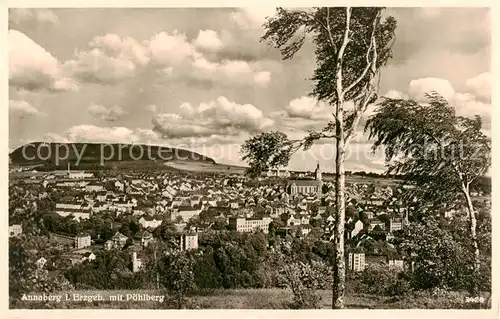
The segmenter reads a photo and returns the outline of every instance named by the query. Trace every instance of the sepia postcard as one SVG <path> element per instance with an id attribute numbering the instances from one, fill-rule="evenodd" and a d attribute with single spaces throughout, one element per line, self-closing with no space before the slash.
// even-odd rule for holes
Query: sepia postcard
<path id="1" fill-rule="evenodd" d="M 8 311 L 37 310 L 108 310 L 158 310 L 159 315 L 168 310 L 268 310 L 261 316 L 273 316 L 273 310 L 289 310 L 292 317 L 300 310 L 364 310 L 408 310 L 477 310 L 462 314 L 494 318 L 498 313 L 498 301 L 493 288 L 492 209 L 492 83 L 492 7 L 451 7 L 343 6 L 333 3 L 328 6 L 243 7 L 147 7 L 8 7 L 5 40 L 8 68 L 8 166 L 5 182 L 8 210 Z"/>

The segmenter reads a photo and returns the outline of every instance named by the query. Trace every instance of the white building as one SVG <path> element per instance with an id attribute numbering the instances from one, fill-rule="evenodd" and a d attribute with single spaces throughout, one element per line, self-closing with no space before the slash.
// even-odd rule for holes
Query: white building
<path id="1" fill-rule="evenodd" d="M 142 216 L 139 220 L 139 222 L 142 226 L 144 228 L 156 228 L 161 225 L 162 221 L 160 218 L 159 220 L 149 216 Z"/>
<path id="2" fill-rule="evenodd" d="M 348 255 L 348 268 L 350 271 L 357 272 L 364 271 L 366 265 L 365 262 L 365 254 L 363 253 L 357 253 L 349 252 Z"/>
<path id="3" fill-rule="evenodd" d="M 134 272 L 138 272 L 143 268 L 143 264 L 142 259 L 137 258 L 137 252 L 133 252 L 132 255 L 132 271 Z"/>
<path id="4" fill-rule="evenodd" d="M 74 240 L 74 245 L 76 249 L 80 249 L 91 246 L 91 236 L 89 235 L 78 235 L 80 236 L 76 236 Z"/>
<path id="5" fill-rule="evenodd" d="M 9 225 L 9 237 L 16 237 L 22 234 L 22 225 L 20 224 Z"/>
<path id="6" fill-rule="evenodd" d="M 258 218 L 250 218 L 234 217 L 230 217 L 229 220 L 229 225 L 230 229 L 235 231 L 242 232 L 252 232 L 256 230 L 261 230 L 265 233 L 269 233 L 269 225 L 272 220 L 270 217 Z"/>
<path id="7" fill-rule="evenodd" d="M 348 237 L 351 238 L 355 237 L 357 235 L 363 230 L 364 226 L 363 222 L 360 220 L 359 220 L 355 223 L 354 224 L 354 228 L 348 233 Z"/>
<path id="8" fill-rule="evenodd" d="M 93 177 L 93 173 L 87 173 L 83 171 L 68 171 L 68 178 L 73 179 L 80 179 L 89 178 Z"/>
<path id="9" fill-rule="evenodd" d="M 188 250 L 197 249 L 198 247 L 198 233 L 187 233 L 189 234 L 185 234 L 181 235 L 180 244 L 180 249 L 183 250 Z"/>

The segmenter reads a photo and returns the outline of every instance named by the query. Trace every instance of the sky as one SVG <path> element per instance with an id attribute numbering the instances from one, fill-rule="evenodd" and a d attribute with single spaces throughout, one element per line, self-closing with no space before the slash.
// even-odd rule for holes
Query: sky
<path id="1" fill-rule="evenodd" d="M 239 155 L 240 144 L 248 138 L 261 132 L 281 130 L 294 140 L 304 137 L 309 129 L 321 129 L 331 118 L 332 109 L 308 96 L 313 86 L 309 80 L 315 67 L 314 46 L 308 41 L 292 60 L 282 61 L 279 52 L 259 40 L 264 31 L 262 26 L 266 17 L 274 14 L 275 8 L 174 8 L 135 9 L 129 8 L 9 9 L 9 150 L 33 141 L 64 142 L 114 142 L 155 144 L 194 150 L 225 164 L 242 164 Z M 455 106 L 459 115 L 472 116 L 476 114 L 483 116 L 485 134 L 491 134 L 491 26 L 490 10 L 485 8 L 388 8 L 385 13 L 396 18 L 398 24 L 393 59 L 381 70 L 380 94 L 391 97 L 409 98 L 422 101 L 425 92 L 437 91 Z M 382 152 L 371 153 L 371 143 L 360 126 L 347 154 L 346 170 L 383 172 L 384 160 Z M 306 152 L 299 152 L 291 160 L 289 168 L 295 170 L 313 170 L 319 161 L 325 171 L 334 171 L 334 145 L 320 142 Z"/>

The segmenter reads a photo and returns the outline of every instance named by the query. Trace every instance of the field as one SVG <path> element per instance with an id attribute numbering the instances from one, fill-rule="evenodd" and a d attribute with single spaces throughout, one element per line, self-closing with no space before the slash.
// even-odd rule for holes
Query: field
<path id="1" fill-rule="evenodd" d="M 189 309 L 290 309 L 293 296 L 291 290 L 272 288 L 270 289 L 227 289 L 203 292 L 199 292 L 189 297 L 187 304 Z M 467 308 L 471 306 L 465 302 L 465 293 L 453 292 L 446 296 L 411 296 L 398 298 L 348 292 L 345 297 L 345 304 L 347 309 L 446 309 Z M 80 296 L 100 296 L 105 301 L 76 301 L 64 302 L 65 296 L 62 303 L 53 303 L 53 308 L 88 308 L 127 309 L 161 309 L 165 308 L 159 300 L 135 301 L 131 299 L 133 294 L 137 296 L 165 296 L 160 290 L 126 290 L 94 291 L 78 290 L 61 293 L 62 296 L 68 295 L 71 300 L 74 293 Z M 328 290 L 319 290 L 318 294 L 322 297 L 322 309 L 331 309 L 332 292 Z M 123 301 L 116 301 L 116 296 L 123 296 Z M 30 303 L 30 307 L 36 307 L 35 303 Z M 127 295 L 130 300 L 126 301 Z M 110 302 L 110 298 L 115 299 Z"/>

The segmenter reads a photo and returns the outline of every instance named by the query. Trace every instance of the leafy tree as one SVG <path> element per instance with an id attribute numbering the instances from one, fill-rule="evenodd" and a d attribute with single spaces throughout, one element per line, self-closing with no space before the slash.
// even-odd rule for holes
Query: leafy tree
<path id="1" fill-rule="evenodd" d="M 321 304 L 321 297 L 316 292 L 317 289 L 324 289 L 328 287 L 329 282 L 329 278 L 331 275 L 331 267 L 322 261 L 315 261 L 307 262 L 292 260 L 290 257 L 280 254 L 277 258 L 278 267 L 280 276 L 278 280 L 282 282 L 286 286 L 292 290 L 293 296 L 293 301 L 292 308 L 301 309 L 309 309 L 320 308 Z"/>
<path id="2" fill-rule="evenodd" d="M 38 252 L 44 251 L 43 256 L 47 259 L 51 258 L 51 253 L 47 249 L 47 241 L 39 237 L 21 237 L 19 238 L 9 238 L 9 303 L 11 308 L 30 308 L 33 306 L 46 308 L 51 306 L 45 303 L 42 304 L 30 305 L 30 302 L 25 302 L 21 300 L 23 294 L 35 293 L 36 294 L 46 293 L 50 294 L 73 289 L 73 287 L 63 275 L 59 274 L 50 277 L 46 268 L 37 268 L 36 261 L 43 255 Z"/>
<path id="3" fill-rule="evenodd" d="M 290 159 L 293 146 L 293 142 L 288 139 L 286 134 L 278 131 L 262 133 L 247 140 L 241 147 L 240 152 L 244 161 L 248 162 L 250 167 L 247 170 L 247 174 L 252 177 L 258 177 L 262 172 L 266 172 L 270 169 L 276 169 L 282 166 L 286 166 Z"/>
<path id="4" fill-rule="evenodd" d="M 192 257 L 185 251 L 174 250 L 164 258 L 163 263 L 159 264 L 160 267 L 161 279 L 163 285 L 169 293 L 170 301 L 172 306 L 177 309 L 181 309 L 185 307 L 187 302 L 186 295 L 194 289 L 195 278 L 194 273 L 194 263 Z"/>
<path id="5" fill-rule="evenodd" d="M 335 205 L 337 214 L 334 240 L 336 249 L 333 282 L 333 308 L 344 308 L 343 298 L 345 286 L 344 235 L 345 205 L 345 174 L 344 165 L 346 149 L 363 114 L 371 103 L 377 100 L 377 78 L 381 67 L 385 65 L 392 55 L 391 47 L 395 36 L 396 20 L 392 17 L 382 18 L 383 7 L 358 8 L 344 7 L 323 7 L 304 10 L 289 10 L 278 8 L 275 16 L 268 18 L 264 26 L 266 31 L 262 39 L 281 51 L 283 59 L 290 59 L 300 50 L 308 35 L 312 36 L 312 40 L 316 47 L 315 53 L 317 66 L 311 80 L 315 83 L 311 93 L 317 100 L 331 105 L 333 118 L 320 132 L 312 131 L 301 141 L 291 141 L 279 132 L 263 133 L 249 140 L 250 147 L 244 145 L 242 149 L 243 159 L 250 164 L 249 172 L 254 176 L 274 165 L 286 165 L 292 154 L 301 147 L 308 148 L 318 139 L 335 139 L 336 154 Z"/>
<path id="6" fill-rule="evenodd" d="M 390 163 L 388 169 L 388 173 L 404 174 L 406 182 L 416 186 L 410 194 L 413 196 L 417 195 L 425 202 L 442 205 L 451 204 L 462 201 L 467 209 L 470 235 L 474 252 L 473 270 L 479 272 L 480 265 L 480 254 L 477 238 L 477 229 L 476 212 L 471 199 L 471 184 L 486 173 L 491 164 L 491 139 L 484 135 L 482 131 L 482 121 L 480 117 L 469 118 L 457 116 L 455 108 L 436 92 L 427 93 L 428 105 L 424 105 L 412 100 L 392 99 L 385 99 L 375 114 L 367 121 L 366 128 L 370 133 L 370 137 L 375 139 L 373 150 L 385 146 L 386 161 Z"/>

